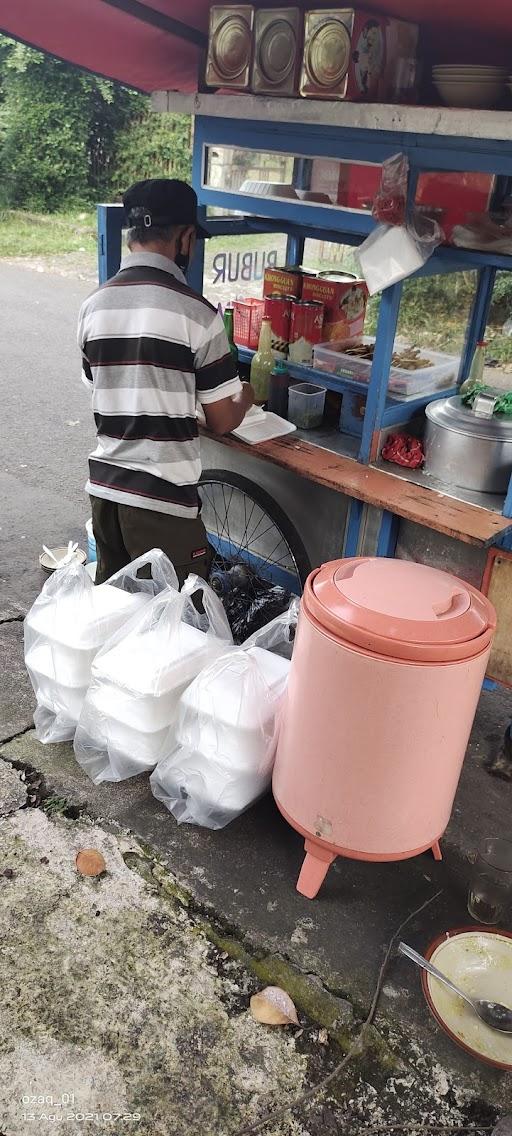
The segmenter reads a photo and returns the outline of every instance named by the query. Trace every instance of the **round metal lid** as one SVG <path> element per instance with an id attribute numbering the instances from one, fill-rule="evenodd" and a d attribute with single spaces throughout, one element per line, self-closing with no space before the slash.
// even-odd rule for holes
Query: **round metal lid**
<path id="1" fill-rule="evenodd" d="M 425 412 L 428 419 L 435 424 L 457 433 L 473 437 L 487 438 L 507 441 L 512 440 L 512 419 L 507 417 L 494 415 L 489 419 L 477 416 L 469 409 L 463 405 L 459 396 L 455 396 L 450 398 L 437 400 L 427 405 Z"/>
<path id="2" fill-rule="evenodd" d="M 294 29 L 290 23 L 283 19 L 277 18 L 266 26 L 259 40 L 257 47 L 257 56 L 258 66 L 266 81 L 273 86 L 284 82 L 294 67 L 296 56 L 296 37 Z"/>
<path id="3" fill-rule="evenodd" d="M 226 17 L 218 26 L 213 36 L 211 48 L 215 67 L 219 74 L 227 80 L 233 80 L 241 75 L 250 62 L 251 52 L 251 29 L 243 17 L 235 13 Z"/>
<path id="4" fill-rule="evenodd" d="M 312 81 L 320 87 L 335 87 L 341 83 L 345 76 L 349 66 L 351 45 L 350 35 L 346 26 L 338 20 L 332 19 L 327 19 L 312 35 L 307 44 L 305 58 L 305 65 Z"/>
<path id="5" fill-rule="evenodd" d="M 354 558 L 328 563 L 309 577 L 305 595 L 305 606 L 318 622 L 337 637 L 377 653 L 421 662 L 436 659 L 442 661 L 473 656 L 483 650 L 491 636 L 496 620 L 494 610 L 488 600 L 469 584 L 447 573 L 417 563 L 383 558 Z"/>

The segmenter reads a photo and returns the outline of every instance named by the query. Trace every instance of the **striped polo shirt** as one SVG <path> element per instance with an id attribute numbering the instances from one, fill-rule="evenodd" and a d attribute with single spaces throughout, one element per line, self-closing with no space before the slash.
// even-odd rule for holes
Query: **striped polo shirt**
<path id="1" fill-rule="evenodd" d="M 196 518 L 199 510 L 198 483 L 201 472 L 200 448 L 196 407 L 238 394 L 241 388 L 221 317 L 213 306 L 189 288 L 182 273 L 173 261 L 157 253 L 142 251 L 126 255 L 117 274 L 85 300 L 80 311 L 78 337 L 83 363 L 82 377 L 92 392 L 92 402 L 97 431 L 97 445 L 89 460 L 89 478 L 86 489 L 92 496 L 186 518 Z"/>

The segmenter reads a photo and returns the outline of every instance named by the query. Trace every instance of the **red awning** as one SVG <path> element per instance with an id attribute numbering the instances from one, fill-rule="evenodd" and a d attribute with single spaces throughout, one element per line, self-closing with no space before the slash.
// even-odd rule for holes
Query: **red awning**
<path id="1" fill-rule="evenodd" d="M 150 0 L 56 0 L 0 0 L 0 30 L 76 65 L 148 92 L 159 89 L 172 89 L 188 92 L 196 90 L 203 49 L 206 42 L 210 4 L 205 0 Z M 370 0 L 364 7 L 421 22 L 426 27 L 429 52 L 441 60 L 493 61 L 510 63 L 510 46 L 512 34 L 512 0 L 487 0 L 484 5 L 471 0 Z M 305 9 L 314 6 L 306 1 L 299 5 Z"/>

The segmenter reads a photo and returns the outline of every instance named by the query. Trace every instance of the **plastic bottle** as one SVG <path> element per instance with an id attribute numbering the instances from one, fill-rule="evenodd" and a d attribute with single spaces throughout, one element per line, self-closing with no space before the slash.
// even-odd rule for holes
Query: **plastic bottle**
<path id="1" fill-rule="evenodd" d="M 269 382 L 268 405 L 268 410 L 286 419 L 288 409 L 288 391 L 291 380 L 288 371 L 287 364 L 282 360 L 278 360 L 275 365 L 271 373 Z"/>
<path id="2" fill-rule="evenodd" d="M 223 319 L 231 354 L 232 356 L 238 372 L 239 359 L 238 349 L 234 341 L 234 312 L 232 307 L 227 307 L 224 312 Z"/>
<path id="3" fill-rule="evenodd" d="M 486 341 L 479 341 L 476 346 L 472 361 L 468 378 L 461 384 L 459 393 L 461 396 L 466 394 L 474 388 L 478 383 L 482 383 L 485 363 L 485 349 L 487 345 Z"/>
<path id="4" fill-rule="evenodd" d="M 265 316 L 262 321 L 258 349 L 251 362 L 250 381 L 253 387 L 256 405 L 263 405 L 268 398 L 270 376 L 275 363 L 271 345 L 271 319 Z"/>

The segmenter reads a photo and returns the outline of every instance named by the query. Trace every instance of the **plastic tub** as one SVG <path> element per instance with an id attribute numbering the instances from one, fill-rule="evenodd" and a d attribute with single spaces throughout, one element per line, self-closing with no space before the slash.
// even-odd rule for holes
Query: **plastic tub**
<path id="1" fill-rule="evenodd" d="M 421 347 L 421 354 L 427 356 L 433 365 L 414 371 L 410 371 L 394 366 L 390 368 L 388 391 L 396 398 L 409 399 L 449 388 L 456 385 L 460 362 L 460 358 Z M 327 342 L 315 346 L 313 351 L 314 367 L 319 370 L 326 371 L 366 383 L 370 380 L 372 361 L 345 353 L 347 344 L 343 342 Z M 375 337 L 363 336 L 356 342 L 367 345 L 375 345 Z M 395 350 L 404 350 L 410 345 L 407 341 L 396 339 Z"/>
<path id="2" fill-rule="evenodd" d="M 90 564 L 97 561 L 97 553 L 96 544 L 94 536 L 92 519 L 88 519 L 86 523 L 87 545 L 87 558 Z"/>
<path id="3" fill-rule="evenodd" d="M 290 384 L 288 402 L 288 418 L 298 429 L 314 429 L 322 424 L 326 393 L 325 388 L 309 383 Z"/>

